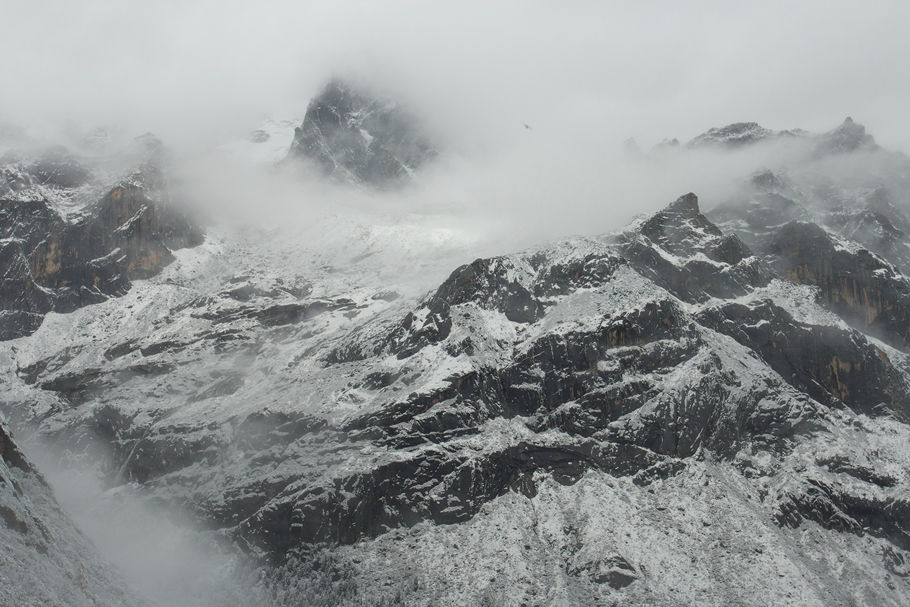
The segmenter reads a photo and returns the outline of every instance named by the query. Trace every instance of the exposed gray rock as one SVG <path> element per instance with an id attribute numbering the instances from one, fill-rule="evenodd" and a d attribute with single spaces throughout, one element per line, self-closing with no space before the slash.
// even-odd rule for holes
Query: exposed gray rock
<path id="1" fill-rule="evenodd" d="M 329 82 L 321 93 L 310 102 L 303 123 L 296 131 L 286 162 L 307 161 L 325 175 L 345 181 L 379 187 L 399 184 L 409 179 L 411 173 L 435 156 L 436 152 L 421 131 L 416 118 L 392 101 L 375 98 L 354 86 L 337 79 Z"/>
<path id="2" fill-rule="evenodd" d="M 732 124 L 722 127 L 712 128 L 691 140 L 687 145 L 691 147 L 720 146 L 737 147 L 754 143 L 775 137 L 777 133 L 765 128 L 754 122 L 742 122 Z"/>
<path id="3" fill-rule="evenodd" d="M 155 167 L 148 165 L 112 189 L 73 224 L 65 220 L 44 200 L 0 200 L 0 339 L 9 339 L 29 334 L 38 328 L 44 315 L 50 311 L 65 312 L 123 294 L 134 279 L 149 278 L 173 260 L 171 250 L 201 244 L 203 235 L 181 210 L 152 199 L 161 195 L 161 175 Z M 71 167 L 44 160 L 47 180 L 73 180 Z"/>
<path id="4" fill-rule="evenodd" d="M 835 129 L 821 136 L 818 143 L 818 153 L 829 154 L 835 154 L 851 152 L 862 149 L 870 150 L 879 148 L 871 135 L 867 134 L 864 126 L 854 122 L 852 118 L 847 117 L 842 124 Z"/>
<path id="5" fill-rule="evenodd" d="M 111 487 L 135 482 L 157 500 L 184 505 L 213 532 L 261 559 L 267 578 L 282 586 L 287 604 L 301 601 L 295 590 L 323 583 L 325 604 L 439 604 L 442 598 L 466 604 L 540 604 L 558 599 L 570 604 L 905 604 L 910 596 L 907 504 L 910 391 L 904 307 L 907 283 L 896 261 L 908 227 L 894 184 L 828 198 L 835 189 L 777 169 L 753 174 L 740 195 L 706 215 L 692 193 L 615 236 L 571 239 L 531 251 L 476 260 L 457 268 L 428 295 L 395 295 L 384 281 L 362 289 L 312 276 L 280 282 L 253 269 L 229 267 L 202 289 L 156 282 L 169 299 L 159 309 L 153 292 L 134 302 L 147 311 L 114 319 L 107 335 L 56 349 L 27 339 L 0 404 L 74 457 L 93 460 Z M 33 225 L 56 221 L 36 205 Z M 25 518 L 0 513 L 15 530 Z M 344 271 L 334 263 L 325 276 Z"/>
<path id="6" fill-rule="evenodd" d="M 790 222 L 780 229 L 769 249 L 781 273 L 793 282 L 818 286 L 820 296 L 828 306 L 850 324 L 871 333 L 890 344 L 903 349 L 910 347 L 910 282 L 886 262 L 863 249 L 851 250 L 840 245 L 823 229 L 812 223 Z"/>

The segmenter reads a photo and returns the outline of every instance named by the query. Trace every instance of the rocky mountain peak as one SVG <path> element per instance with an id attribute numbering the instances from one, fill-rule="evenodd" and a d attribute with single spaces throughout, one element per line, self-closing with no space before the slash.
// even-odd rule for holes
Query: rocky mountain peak
<path id="1" fill-rule="evenodd" d="M 874 149 L 878 147 L 873 137 L 867 133 L 865 127 L 848 116 L 838 127 L 820 137 L 819 144 L 819 152 L 828 153 L 843 153 L 855 151 L 861 149 Z"/>
<path id="2" fill-rule="evenodd" d="M 712 128 L 695 137 L 685 145 L 690 148 L 739 148 L 764 141 L 787 139 L 806 140 L 817 155 L 844 153 L 862 149 L 878 149 L 872 136 L 867 134 L 864 126 L 847 117 L 841 125 L 831 131 L 821 134 L 815 134 L 799 129 L 776 131 L 766 128 L 755 122 L 739 122 L 720 127 Z"/>
<path id="3" fill-rule="evenodd" d="M 766 269 L 736 234 L 725 234 L 700 211 L 697 196 L 691 192 L 682 196 L 629 231 L 622 238 L 624 255 L 637 270 L 681 299 L 688 301 L 701 301 L 709 297 L 728 297 L 737 293 L 743 293 L 755 285 L 766 284 L 769 279 Z"/>
<path id="4" fill-rule="evenodd" d="M 64 146 L 56 146 L 45 151 L 32 166 L 32 172 L 41 183 L 51 184 L 63 187 L 77 187 L 83 184 L 89 179 L 90 173 Z"/>
<path id="5" fill-rule="evenodd" d="M 719 146 L 732 147 L 738 147 L 750 144 L 776 136 L 775 132 L 765 128 L 754 122 L 739 122 L 720 127 L 712 128 L 694 138 L 688 143 L 689 147 Z"/>
<path id="6" fill-rule="evenodd" d="M 697 196 L 693 193 L 687 193 L 676 200 L 644 222 L 640 229 L 641 233 L 670 252 L 679 253 L 690 253 L 693 247 L 697 247 L 722 235 L 720 231 L 700 212 Z"/>
<path id="7" fill-rule="evenodd" d="M 295 129 L 295 135 L 286 159 L 292 161 L 305 160 L 325 175 L 343 181 L 377 187 L 399 184 L 408 180 L 413 171 L 435 156 L 436 152 L 423 134 L 416 118 L 392 100 L 375 97 L 364 90 L 340 79 L 332 79 L 310 103 L 301 126 Z"/>
<path id="8" fill-rule="evenodd" d="M 33 191 L 54 190 L 70 190 L 78 188 L 90 181 L 91 173 L 70 150 L 63 146 L 55 146 L 44 149 L 32 156 L 20 154 L 16 151 L 7 151 L 0 159 L 0 197 L 21 197 L 20 192 L 27 196 Z M 39 195 L 30 197 L 37 198 L 43 196 Z"/>
<path id="9" fill-rule="evenodd" d="M 664 209 L 664 213 L 674 213 L 688 215 L 700 214 L 698 198 L 694 193 L 690 192 L 680 197 L 670 204 Z"/>

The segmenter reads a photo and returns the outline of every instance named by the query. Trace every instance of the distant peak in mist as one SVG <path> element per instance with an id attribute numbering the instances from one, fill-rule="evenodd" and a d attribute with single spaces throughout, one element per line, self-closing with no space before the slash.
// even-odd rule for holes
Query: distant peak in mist
<path id="1" fill-rule="evenodd" d="M 722 146 L 735 148 L 745 146 L 764 141 L 789 137 L 807 137 L 809 133 L 801 129 L 795 129 L 776 131 L 766 128 L 755 122 L 739 122 L 720 127 L 712 128 L 689 141 L 687 147 Z"/>
<path id="2" fill-rule="evenodd" d="M 841 124 L 831 130 L 820 133 L 815 133 L 799 128 L 775 131 L 752 121 L 744 121 L 711 128 L 681 145 L 677 139 L 665 139 L 653 147 L 652 152 L 659 153 L 674 149 L 725 150 L 746 149 L 762 143 L 792 141 L 805 146 L 806 151 L 812 156 L 817 157 L 842 154 L 857 151 L 872 151 L 881 150 L 871 135 L 867 133 L 865 127 L 848 116 Z"/>
<path id="3" fill-rule="evenodd" d="M 414 171 L 437 154 L 435 149 L 424 134 L 417 118 L 394 100 L 375 96 L 361 87 L 339 78 L 333 78 L 309 104 L 303 123 L 297 128 L 286 161 L 295 162 L 303 161 L 327 176 L 351 183 L 381 187 L 399 184 L 408 181 Z"/>
<path id="4" fill-rule="evenodd" d="M 697 194 L 690 192 L 681 196 L 667 206 L 665 211 L 669 211 L 686 214 L 693 213 L 700 213 Z"/>
<path id="5" fill-rule="evenodd" d="M 845 118 L 842 124 L 825 134 L 821 138 L 821 143 L 827 151 L 834 153 L 851 152 L 860 149 L 876 149 L 878 147 L 874 139 L 871 135 L 867 134 L 864 126 L 856 122 L 849 116 Z"/>
<path id="6" fill-rule="evenodd" d="M 707 145 L 724 145 L 733 147 L 745 145 L 766 139 L 775 135 L 774 131 L 769 130 L 754 122 L 738 122 L 722 127 L 712 128 L 694 138 L 687 144 L 691 147 L 695 147 Z"/>

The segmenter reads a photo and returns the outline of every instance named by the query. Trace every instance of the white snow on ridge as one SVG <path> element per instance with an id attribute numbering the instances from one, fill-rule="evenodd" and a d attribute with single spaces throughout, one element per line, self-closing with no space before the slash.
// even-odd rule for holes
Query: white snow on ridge
<path id="1" fill-rule="evenodd" d="M 284 159 L 287 155 L 294 137 L 294 131 L 301 123 L 303 119 L 291 118 L 274 118 L 270 117 L 263 120 L 246 138 L 233 141 L 222 145 L 219 150 L 242 161 L 255 165 L 270 166 Z"/>
<path id="2" fill-rule="evenodd" d="M 821 305 L 817 300 L 818 288 L 810 285 L 801 285 L 778 279 L 772 279 L 767 286 L 756 288 L 744 295 L 737 298 L 725 299 L 712 298 L 701 304 L 692 304 L 682 303 L 690 312 L 697 312 L 706 309 L 731 303 L 737 303 L 747 305 L 767 300 L 784 309 L 799 322 L 811 325 L 824 326 L 830 326 L 846 329 L 850 328 L 841 318 Z"/>

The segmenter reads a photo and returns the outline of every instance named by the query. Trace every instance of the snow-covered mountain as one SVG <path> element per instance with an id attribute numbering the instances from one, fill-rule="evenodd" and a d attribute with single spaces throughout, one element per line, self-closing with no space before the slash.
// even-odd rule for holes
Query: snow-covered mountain
<path id="1" fill-rule="evenodd" d="M 908 219 L 910 160 L 880 147 L 851 119 L 829 134 L 775 133 L 749 122 L 713 130 L 673 153 L 696 153 L 705 146 L 795 145 L 781 166 L 757 166 L 735 195 L 706 211 L 692 192 L 614 234 L 565 240 L 472 261 L 476 235 L 438 224 L 432 214 L 340 209 L 264 232 L 207 221 L 204 232 L 183 215 L 171 220 L 165 179 L 157 189 L 134 184 L 132 209 L 108 221 L 112 200 L 133 182 L 113 185 L 73 221 L 44 201 L 4 200 L 4 246 L 17 246 L 20 262 L 0 303 L 7 312 L 21 310 L 18 284 L 33 284 L 51 300 L 82 282 L 46 283 L 36 251 L 69 230 L 97 232 L 100 249 L 68 256 L 79 277 L 108 255 L 123 283 L 75 306 L 40 308 L 34 322 L 1 344 L 0 407 L 28 445 L 69 468 L 92 471 L 113 491 L 127 488 L 143 501 L 188 512 L 196 531 L 255 562 L 257 587 L 276 604 L 544 605 L 907 604 L 910 600 L 910 316 Z M 382 184 L 418 168 L 431 149 L 376 104 L 334 82 L 313 102 L 290 148 L 354 183 Z M 166 250 L 146 272 L 131 275 L 130 251 Z"/>

